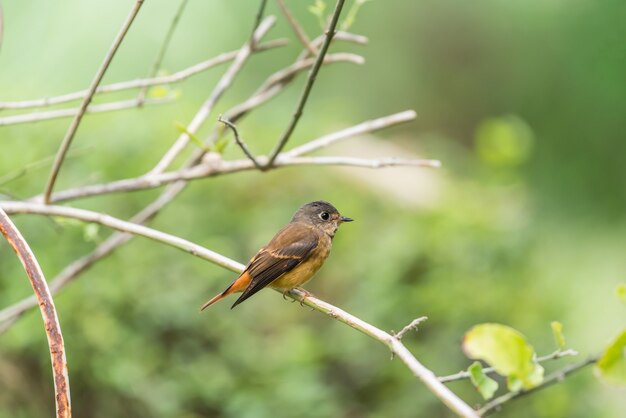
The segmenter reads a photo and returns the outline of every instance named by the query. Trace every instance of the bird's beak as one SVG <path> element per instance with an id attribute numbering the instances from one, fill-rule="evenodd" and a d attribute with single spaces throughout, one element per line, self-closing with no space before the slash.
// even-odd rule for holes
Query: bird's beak
<path id="1" fill-rule="evenodd" d="M 354 220 L 351 218 L 346 217 L 342 217 L 340 218 L 341 222 L 351 222 Z"/>

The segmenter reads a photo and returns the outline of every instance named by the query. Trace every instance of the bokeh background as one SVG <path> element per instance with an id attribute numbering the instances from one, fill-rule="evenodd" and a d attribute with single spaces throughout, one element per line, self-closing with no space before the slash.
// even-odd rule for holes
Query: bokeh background
<path id="1" fill-rule="evenodd" d="M 287 168 L 266 173 L 249 172 L 194 182 L 158 216 L 153 225 L 244 262 L 305 202 L 324 198 L 357 221 L 339 231 L 331 258 L 308 288 L 311 292 L 382 328 L 395 331 L 419 315 L 430 317 L 417 333 L 403 340 L 428 367 L 443 376 L 469 365 L 459 346 L 464 332 L 478 322 L 506 323 L 522 332 L 541 355 L 555 350 L 549 321 L 562 321 L 568 345 L 586 355 L 598 353 L 625 326 L 626 309 L 614 295 L 617 284 L 626 280 L 626 94 L 625 1 L 389 1 L 376 0 L 364 4 L 351 30 L 369 36 L 369 46 L 334 45 L 333 49 L 363 54 L 366 65 L 338 64 L 324 68 L 289 147 L 371 118 L 415 108 L 417 121 L 325 150 L 328 155 L 418 156 L 442 160 L 442 169 Z M 85 273 L 56 298 L 68 353 L 74 413 L 78 417 L 446 417 L 451 415 L 381 344 L 267 290 L 231 312 L 227 301 L 199 315 L 198 306 L 229 283 L 235 275 L 209 263 L 139 237 Z M 15 1 L 4 1 L 5 36 L 0 52 L 0 101 L 48 97 L 87 87 L 132 3 L 119 0 Z M 56 189 L 141 175 L 151 168 L 179 134 L 175 123 L 187 124 L 226 67 L 222 66 L 171 87 L 180 97 L 170 104 L 85 117 L 73 144 L 74 154 L 64 166 Z M 51 417 L 54 403 L 49 356 L 40 314 L 32 310 L 0 337 L 0 417 Z M 173 72 L 243 44 L 249 35 L 258 1 L 189 1 L 165 59 L 164 69 Z M 499 417 L 619 417 L 626 409 L 624 392 L 603 383 L 587 368 L 550 389 L 507 405 Z M 110 231 L 72 222 L 22 216 L 15 219 L 34 249 L 49 280 L 74 259 L 91 251 Z M 144 77 L 153 62 L 178 1 L 147 0 L 103 83 Z M 0 177 L 55 154 L 69 122 L 65 119 L 0 128 Z M 301 49 L 272 0 L 267 11 L 280 19 L 266 38 L 291 37 L 288 47 L 253 56 L 210 120 L 245 98 L 272 72 L 290 63 Z M 294 86 L 238 124 L 254 153 L 266 153 L 287 124 L 304 79 L 301 75 Z M 0 306 L 8 306 L 33 292 L 8 244 L 0 241 Z M 71 204 L 128 218 L 159 194 L 156 190 L 76 201 Z M 50 168 L 49 162 L 2 186 L 2 193 L 25 198 L 41 192 Z M 307 9 L 311 1 L 287 1 L 310 35 L 319 33 L 318 21 Z M 467 381 L 450 386 L 472 405 L 481 399 Z M 576 360 L 567 358 L 546 365 L 548 371 Z M 231 144 L 225 158 L 240 158 L 242 153 Z M 215 125 L 212 121 L 201 132 L 201 138 Z M 98 98 L 96 103 L 129 95 Z"/>

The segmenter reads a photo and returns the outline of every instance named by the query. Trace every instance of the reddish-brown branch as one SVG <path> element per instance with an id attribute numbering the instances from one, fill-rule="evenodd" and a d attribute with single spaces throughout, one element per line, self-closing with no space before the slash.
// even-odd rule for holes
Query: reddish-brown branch
<path id="1" fill-rule="evenodd" d="M 70 386 L 63 338 L 53 299 L 42 271 L 33 253 L 24 238 L 5 212 L 0 207 L 0 231 L 5 237 L 18 256 L 29 278 L 38 301 L 43 319 L 51 357 L 55 391 L 57 418 L 71 418 Z"/>

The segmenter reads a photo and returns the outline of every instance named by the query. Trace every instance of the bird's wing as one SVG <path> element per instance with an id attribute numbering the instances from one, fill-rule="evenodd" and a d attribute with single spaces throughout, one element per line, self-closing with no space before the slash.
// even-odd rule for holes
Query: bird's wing
<path id="1" fill-rule="evenodd" d="M 296 224 L 290 224 L 277 233 L 267 246 L 263 248 L 255 255 L 246 268 L 251 277 L 251 283 L 233 305 L 233 307 L 239 304 L 259 291 L 284 274 L 290 271 L 309 257 L 318 246 L 320 239 L 318 234 L 308 226 Z"/>

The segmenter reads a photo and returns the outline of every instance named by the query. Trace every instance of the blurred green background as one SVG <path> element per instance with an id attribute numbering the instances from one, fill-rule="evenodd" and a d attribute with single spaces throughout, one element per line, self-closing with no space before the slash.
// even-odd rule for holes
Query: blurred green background
<path id="1" fill-rule="evenodd" d="M 366 65 L 338 64 L 323 69 L 290 147 L 361 121 L 412 108 L 420 115 L 414 122 L 325 150 L 328 155 L 422 156 L 442 160 L 443 169 L 286 168 L 266 173 L 248 172 L 193 182 L 152 224 L 158 229 L 176 234 L 245 263 L 304 202 L 325 198 L 358 222 L 342 227 L 328 263 L 307 287 L 312 293 L 386 330 L 397 330 L 421 314 L 430 319 L 404 341 L 416 356 L 439 375 L 453 373 L 469 365 L 459 346 L 464 332 L 479 322 L 505 323 L 524 333 L 540 355 L 555 350 L 549 321 L 562 321 L 568 345 L 585 355 L 598 353 L 625 326 L 626 308 L 614 297 L 617 284 L 626 280 L 626 101 L 625 1 L 388 1 L 377 0 L 365 4 L 351 30 L 370 38 L 368 47 L 338 44 L 331 49 L 363 54 Z M 228 300 L 199 315 L 197 307 L 235 278 L 231 272 L 140 237 L 95 266 L 55 298 L 69 356 L 73 411 L 77 417 L 447 417 L 452 415 L 380 343 L 266 290 L 231 312 Z M 0 53 L 0 101 L 49 97 L 87 87 L 133 1 L 4 1 L 5 34 Z M 222 66 L 171 87 L 180 96 L 174 103 L 85 117 L 72 147 L 79 152 L 64 165 L 56 190 L 139 175 L 149 170 L 177 137 L 176 122 L 187 124 L 226 68 Z M 0 417 L 52 417 L 54 399 L 49 356 L 40 314 L 32 310 L 0 337 Z M 163 63 L 171 73 L 243 44 L 249 35 L 258 1 L 189 1 Z M 624 392 L 598 381 L 589 367 L 556 386 L 507 405 L 498 417 L 619 417 L 626 409 Z M 111 231 L 21 215 L 15 219 L 37 255 L 49 280 L 76 258 L 88 253 Z M 148 73 L 179 1 L 147 0 L 103 83 L 140 78 Z M 56 153 L 70 119 L 0 128 L 0 177 Z M 290 46 L 253 56 L 200 133 L 208 135 L 218 115 L 247 97 L 268 75 L 292 62 L 300 48 L 274 2 L 269 0 L 268 13 L 279 17 L 266 39 L 291 37 Z M 305 77 L 300 76 L 294 86 L 238 124 L 254 153 L 267 153 L 287 124 Z M 7 306 L 32 293 L 21 266 L 4 240 L 0 244 L 0 306 Z M 160 193 L 156 190 L 75 201 L 70 204 L 128 218 Z M 2 186 L 2 193 L 24 198 L 42 192 L 51 165 L 46 165 Z M 312 1 L 287 1 L 310 35 L 320 33 L 317 19 L 306 10 Z M 481 398 L 467 381 L 450 387 L 474 406 Z M 98 97 L 96 103 L 131 97 L 133 93 Z M 548 372 L 577 359 L 566 358 L 546 365 Z M 225 158 L 241 158 L 241 151 L 230 145 Z"/>

